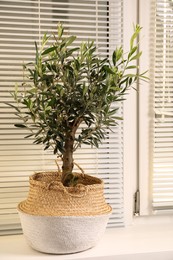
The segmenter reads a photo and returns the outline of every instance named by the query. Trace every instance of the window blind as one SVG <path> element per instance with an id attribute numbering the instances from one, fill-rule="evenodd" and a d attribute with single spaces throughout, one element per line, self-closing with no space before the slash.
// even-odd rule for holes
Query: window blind
<path id="1" fill-rule="evenodd" d="M 13 125 L 18 122 L 13 109 L 4 103 L 13 101 L 9 92 L 14 90 L 15 82 L 21 83 L 23 79 L 22 65 L 33 60 L 35 51 L 34 46 L 34 41 L 39 42 L 44 33 L 56 31 L 58 21 L 62 22 L 67 31 L 71 34 L 77 35 L 77 44 L 88 39 L 94 39 L 97 46 L 99 53 L 104 56 L 110 55 L 116 46 L 122 45 L 122 32 L 123 18 L 122 1 L 116 0 L 112 1 L 98 0 L 52 0 L 48 1 L 44 0 L 1 0 L 0 3 L 0 113 L 0 234 L 4 234 L 21 233 L 21 228 L 19 218 L 16 208 L 18 203 L 26 198 L 28 190 L 28 177 L 35 171 L 46 170 L 56 170 L 56 166 L 54 162 L 55 156 L 49 151 L 45 152 L 42 146 L 32 144 L 33 140 L 23 138 L 28 133 L 24 130 L 16 128 Z M 113 132 L 110 132 L 108 137 L 98 149 L 92 149 L 88 146 L 84 146 L 75 153 L 75 160 L 88 174 L 97 175 L 103 179 L 105 183 L 105 194 L 107 202 L 111 204 L 113 211 L 108 226 L 112 227 L 123 225 L 123 164 L 122 160 L 123 156 L 123 124 L 119 122 L 119 127 L 116 127 Z M 119 112 L 122 114 L 122 107 Z"/>
<path id="2" fill-rule="evenodd" d="M 173 0 L 154 0 L 153 18 L 154 26 L 153 30 L 154 34 L 154 57 L 153 55 L 154 67 L 153 79 L 154 87 L 154 108 L 153 141 L 153 206 L 155 210 L 164 210 L 173 209 L 173 129 L 173 59 Z"/>

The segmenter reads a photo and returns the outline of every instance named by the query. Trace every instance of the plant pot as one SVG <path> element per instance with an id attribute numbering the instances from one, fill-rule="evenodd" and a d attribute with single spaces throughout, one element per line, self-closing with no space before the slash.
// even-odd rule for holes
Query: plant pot
<path id="1" fill-rule="evenodd" d="M 78 174 L 79 183 L 74 187 L 64 187 L 60 180 L 61 174 L 60 172 L 39 172 L 30 177 L 30 188 L 28 198 L 17 206 L 20 217 L 23 231 L 26 238 L 31 247 L 42 252 L 56 254 L 60 254 L 73 253 L 89 249 L 97 244 L 104 232 L 112 209 L 105 201 L 103 190 L 103 181 L 98 178 L 84 174 Z"/>
<path id="2" fill-rule="evenodd" d="M 38 251 L 46 253 L 59 254 L 65 254 L 74 253 L 86 250 L 95 246 L 100 239 L 104 233 L 108 219 L 109 219 L 109 214 L 106 215 L 90 216 L 36 216 L 32 215 L 19 211 L 21 221 L 24 234 L 30 246 L 34 249 Z"/>

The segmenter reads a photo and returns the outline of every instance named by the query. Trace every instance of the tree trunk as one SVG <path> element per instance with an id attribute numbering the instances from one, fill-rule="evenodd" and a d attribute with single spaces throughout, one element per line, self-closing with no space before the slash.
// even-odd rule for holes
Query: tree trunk
<path id="1" fill-rule="evenodd" d="M 82 118 L 76 118 L 76 119 L 73 123 L 70 131 L 66 133 L 66 139 L 64 147 L 64 152 L 62 158 L 63 163 L 62 168 L 62 173 L 63 171 L 62 178 L 62 182 L 64 185 L 65 186 L 73 186 L 75 185 L 77 180 L 73 173 L 72 174 L 74 164 L 73 159 L 74 145 L 75 135 L 78 128 L 82 121 Z"/>
<path id="2" fill-rule="evenodd" d="M 66 138 L 64 149 L 64 151 L 62 159 L 63 163 L 62 168 L 63 175 L 62 173 L 62 183 L 66 186 L 70 186 L 70 183 L 73 176 L 72 174 L 73 166 L 74 166 L 73 159 L 73 151 L 74 139 L 74 135 L 71 131 L 70 133 L 67 133 Z"/>

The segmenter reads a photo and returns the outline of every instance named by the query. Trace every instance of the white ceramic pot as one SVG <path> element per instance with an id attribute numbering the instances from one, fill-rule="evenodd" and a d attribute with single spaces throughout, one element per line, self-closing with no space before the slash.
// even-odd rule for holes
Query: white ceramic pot
<path id="1" fill-rule="evenodd" d="M 95 216 L 37 216 L 28 214 L 23 212 L 19 209 L 19 213 L 24 234 L 30 246 L 36 250 L 46 253 L 58 254 L 62 254 L 73 253 L 82 251 L 86 250 L 95 246 L 100 239 L 104 233 L 110 214 L 99 215 Z"/>

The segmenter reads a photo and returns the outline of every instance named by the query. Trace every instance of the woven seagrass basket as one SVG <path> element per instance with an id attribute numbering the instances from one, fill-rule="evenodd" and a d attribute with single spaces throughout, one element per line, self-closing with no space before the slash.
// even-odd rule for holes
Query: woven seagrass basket
<path id="1" fill-rule="evenodd" d="M 83 216 L 105 214 L 111 212 L 111 208 L 106 202 L 103 193 L 103 181 L 97 178 L 87 175 L 78 175 L 79 180 L 79 184 L 74 187 L 64 187 L 59 178 L 58 172 L 47 172 L 43 173 L 37 173 L 30 177 L 30 188 L 28 198 L 24 201 L 19 204 L 19 209 L 26 213 L 34 215 L 47 216 Z"/>
<path id="2" fill-rule="evenodd" d="M 112 209 L 105 201 L 103 187 L 103 182 L 101 179 L 85 174 L 82 169 L 82 174 L 76 173 L 78 177 L 78 184 L 74 187 L 64 187 L 61 181 L 61 171 L 47 172 L 39 172 L 30 177 L 30 189 L 27 199 L 18 205 L 18 209 L 24 234 L 26 237 L 30 245 L 35 249 L 42 252 L 59 254 L 79 252 L 85 250 L 94 246 L 103 234 Z"/>

